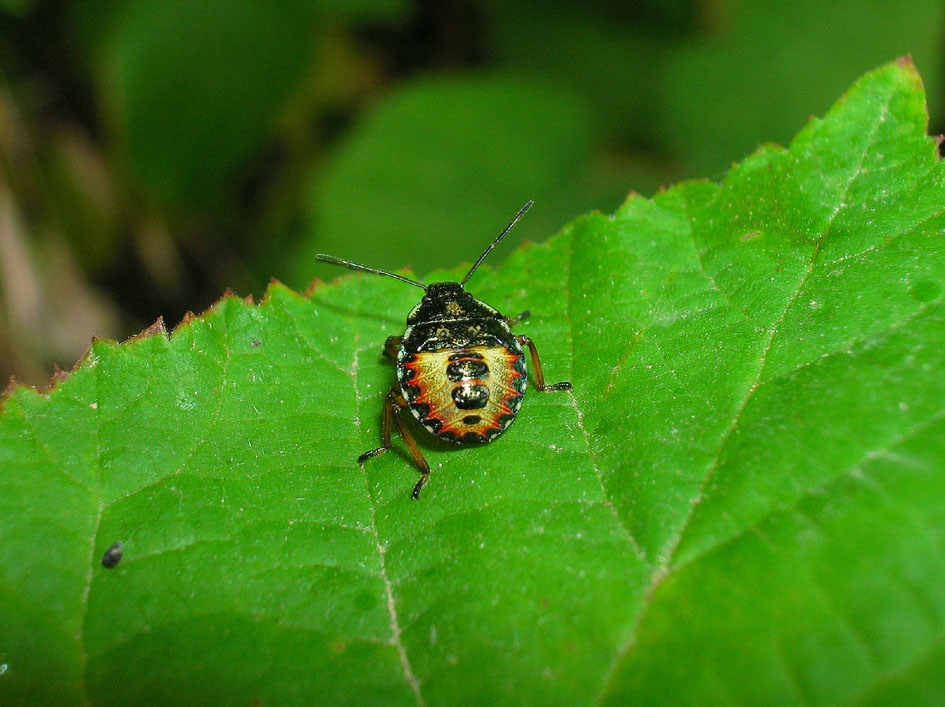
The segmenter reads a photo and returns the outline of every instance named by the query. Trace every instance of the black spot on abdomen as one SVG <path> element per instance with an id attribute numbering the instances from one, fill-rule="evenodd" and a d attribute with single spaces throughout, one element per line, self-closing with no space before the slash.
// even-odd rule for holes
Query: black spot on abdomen
<path id="1" fill-rule="evenodd" d="M 470 385 L 457 385 L 452 392 L 452 398 L 458 409 L 463 410 L 470 410 L 481 409 L 485 407 L 489 398 L 489 390 L 487 386 L 479 384 L 472 384 Z"/>
<path id="2" fill-rule="evenodd" d="M 468 415 L 463 418 L 462 422 L 466 425 L 474 425 L 480 423 L 482 419 L 480 415 Z"/>
<path id="3" fill-rule="evenodd" d="M 447 368 L 447 377 L 450 382 L 456 382 L 461 380 L 482 379 L 488 378 L 489 374 L 488 366 L 481 360 L 467 359 L 452 363 Z"/>
<path id="4" fill-rule="evenodd" d="M 449 361 L 456 361 L 469 358 L 482 360 L 484 358 L 482 354 L 474 351 L 465 350 L 465 349 L 451 355 L 447 357 Z"/>

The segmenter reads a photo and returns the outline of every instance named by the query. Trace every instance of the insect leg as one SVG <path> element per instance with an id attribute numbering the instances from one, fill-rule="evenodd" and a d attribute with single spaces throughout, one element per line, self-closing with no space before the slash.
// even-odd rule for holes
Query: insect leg
<path id="1" fill-rule="evenodd" d="M 399 413 L 403 411 L 407 406 L 407 402 L 402 394 L 398 403 L 400 407 L 398 414 L 394 419 L 394 423 L 397 427 L 400 437 L 404 442 L 417 467 L 420 472 L 420 479 L 413 488 L 413 497 L 418 500 L 420 497 L 420 492 L 430 475 L 430 466 L 417 445 L 417 443 L 408 429 Z"/>
<path id="2" fill-rule="evenodd" d="M 392 415 L 394 411 L 394 404 L 393 399 L 396 391 L 392 388 L 386 397 L 382 414 L 382 443 L 381 447 L 362 453 L 358 458 L 358 464 L 363 467 L 365 461 L 386 451 L 391 448 L 391 437 Z"/>
<path id="3" fill-rule="evenodd" d="M 537 387 L 539 391 L 560 391 L 573 389 L 571 383 L 567 381 L 546 385 L 544 381 L 544 377 L 538 353 L 533 341 L 527 336 L 522 335 L 514 337 L 520 344 L 526 346 L 529 350 Z"/>
<path id="4" fill-rule="evenodd" d="M 512 318 L 506 318 L 507 323 L 511 326 L 515 326 L 517 324 L 522 322 L 530 317 L 530 311 L 526 310 L 520 314 L 516 317 Z"/>
<path id="5" fill-rule="evenodd" d="M 407 404 L 402 394 L 398 392 L 395 403 L 398 407 L 397 414 L 392 418 L 400 435 L 418 468 L 421 476 L 413 490 L 412 496 L 415 500 L 419 500 L 419 495 L 421 490 L 426 483 L 431 472 L 429 465 L 408 429 L 400 414 L 407 408 Z"/>
<path id="6" fill-rule="evenodd" d="M 401 416 L 402 412 L 407 408 L 407 403 L 398 387 L 391 389 L 386 397 L 382 420 L 382 446 L 364 453 L 358 457 L 358 464 L 362 466 L 365 461 L 390 449 L 392 426 L 396 426 L 399 433 L 419 470 L 421 477 L 414 488 L 412 496 L 418 500 L 420 491 L 426 483 L 430 473 L 429 465 L 406 426 Z"/>
<path id="7" fill-rule="evenodd" d="M 402 337 L 396 336 L 390 336 L 385 340 L 384 354 L 390 358 L 396 360 L 402 340 Z"/>

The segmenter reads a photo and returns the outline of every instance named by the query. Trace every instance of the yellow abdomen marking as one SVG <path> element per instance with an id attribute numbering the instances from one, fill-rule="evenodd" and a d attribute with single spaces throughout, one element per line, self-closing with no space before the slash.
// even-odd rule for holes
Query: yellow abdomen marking
<path id="1" fill-rule="evenodd" d="M 504 347 L 475 346 L 466 348 L 417 353 L 401 365 L 400 382 L 412 412 L 429 430 L 438 436 L 462 442 L 485 442 L 500 434 L 511 422 L 519 408 L 525 387 L 525 373 L 523 356 Z"/>

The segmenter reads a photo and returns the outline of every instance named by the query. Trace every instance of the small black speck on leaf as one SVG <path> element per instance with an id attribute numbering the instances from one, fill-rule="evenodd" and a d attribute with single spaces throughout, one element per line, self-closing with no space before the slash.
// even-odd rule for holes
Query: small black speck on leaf
<path id="1" fill-rule="evenodd" d="M 101 562 L 103 566 L 108 569 L 111 569 L 117 566 L 121 562 L 123 551 L 123 546 L 121 542 L 116 542 L 107 549 L 102 558 Z"/>

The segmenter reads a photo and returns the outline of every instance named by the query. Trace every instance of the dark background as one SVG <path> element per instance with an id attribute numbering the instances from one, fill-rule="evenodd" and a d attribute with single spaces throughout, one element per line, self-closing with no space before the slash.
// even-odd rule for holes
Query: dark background
<path id="1" fill-rule="evenodd" d="M 55 364 L 69 369 L 94 335 L 123 339 L 162 316 L 171 328 L 188 309 L 199 313 L 228 289 L 259 297 L 272 276 L 296 288 L 344 273 L 314 263 L 314 253 L 327 252 L 383 268 L 411 266 L 421 278 L 434 268 L 472 261 L 529 197 L 537 203 L 491 260 L 493 266 L 521 239 L 544 240 L 574 217 L 593 208 L 611 213 L 631 190 L 646 194 L 685 178 L 722 179 L 727 168 L 763 142 L 788 142 L 812 115 L 822 114 L 859 75 L 895 57 L 910 53 L 927 85 L 934 133 L 944 131 L 945 5 L 939 0 L 884 1 L 636 0 L 629 2 L 463 2 L 207 0 L 110 0 L 63 2 L 0 0 L 0 372 L 44 388 Z"/>

